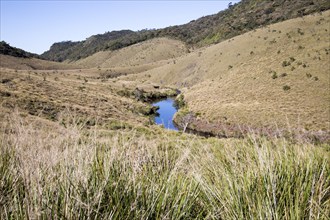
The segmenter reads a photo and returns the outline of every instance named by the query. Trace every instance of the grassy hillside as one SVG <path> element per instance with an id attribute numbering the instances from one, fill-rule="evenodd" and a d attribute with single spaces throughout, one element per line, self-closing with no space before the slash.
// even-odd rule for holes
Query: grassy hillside
<path id="1" fill-rule="evenodd" d="M 31 120 L 40 118 L 52 121 L 61 121 L 61 118 L 66 111 L 74 112 L 81 121 L 87 120 L 88 125 L 93 126 L 97 123 L 107 129 L 112 129 L 148 125 L 150 122 L 149 116 L 154 110 L 150 105 L 134 100 L 134 96 L 126 95 L 124 89 L 127 87 L 136 88 L 136 85 L 123 82 L 113 82 L 97 77 L 92 77 L 88 71 L 68 70 L 36 70 L 32 71 L 24 70 L 15 70 L 0 68 L 0 76 L 1 120 L 5 120 L 7 114 L 16 110 Z M 159 88 L 159 92 L 166 91 Z"/>
<path id="2" fill-rule="evenodd" d="M 243 0 L 234 5 L 229 4 L 229 8 L 216 14 L 203 17 L 183 25 L 175 26 L 157 30 L 156 36 L 170 36 L 181 40 L 190 45 L 202 46 L 214 44 L 263 26 L 293 18 L 299 17 L 316 12 L 324 11 L 330 9 L 330 5 L 329 1 L 323 0 L 318 1 L 308 0 L 293 0 L 289 1 L 281 0 Z"/>
<path id="3" fill-rule="evenodd" d="M 159 61 L 165 61 L 171 59 L 181 56 L 187 53 L 187 48 L 182 42 L 165 38 L 157 38 L 152 40 L 147 41 L 114 51 L 104 51 L 96 53 L 93 55 L 81 60 L 74 62 L 73 63 L 83 67 L 98 67 L 103 68 L 126 67 L 132 67 L 155 63 Z M 164 65 L 164 62 L 160 63 Z"/>
<path id="4" fill-rule="evenodd" d="M 310 14 L 316 12 L 321 12 L 330 9 L 330 2 L 326 0 L 293 0 L 289 1 L 281 0 L 244 0 L 231 6 L 227 9 L 216 14 L 203 17 L 183 25 L 178 25 L 156 30 L 144 30 L 136 32 L 126 30 L 109 32 L 104 34 L 95 35 L 81 42 L 69 42 L 57 43 L 52 46 L 49 51 L 42 54 L 43 58 L 57 61 L 72 60 L 77 60 L 91 55 L 97 52 L 105 50 L 116 50 L 140 42 L 150 39 L 160 37 L 168 37 L 180 40 L 192 47 L 197 47 L 214 44 L 241 34 L 259 27 L 297 17 Z"/>
<path id="5" fill-rule="evenodd" d="M 329 35 L 330 11 L 289 20 L 252 31 L 215 45 L 188 51 L 182 42 L 167 38 L 153 39 L 115 51 L 103 51 L 75 62 L 66 61 L 62 63 L 0 55 L 0 219 L 276 219 L 327 219 L 330 214 L 330 125 L 329 62 L 330 42 Z M 155 125 L 151 116 L 156 110 L 147 100 L 176 94 L 176 87 L 183 92 L 177 98 L 181 107 L 175 119 L 178 125 L 228 138 L 208 138 L 179 131 L 171 131 Z M 259 3 L 266 9 L 270 1 L 242 1 L 240 5 Z M 319 1 L 310 6 L 319 8 L 323 1 Z M 310 2 L 294 0 L 294 5 Z M 79 44 L 66 42 L 72 48 Z M 279 1 L 271 1 L 275 6 Z M 230 10 L 237 10 L 234 5 Z"/>
<path id="6" fill-rule="evenodd" d="M 0 54 L 0 68 L 4 68 L 20 70 L 52 70 L 73 69 L 77 69 L 78 67 L 77 65 L 67 64 L 43 60 L 36 58 L 28 58 L 17 57 L 6 55 L 4 55 Z"/>
<path id="7" fill-rule="evenodd" d="M 75 60 L 86 57 L 104 49 L 104 42 L 113 41 L 119 38 L 129 34 L 133 33 L 133 31 L 127 30 L 123 30 L 119 31 L 114 31 L 103 34 L 94 35 L 88 38 L 84 41 L 76 42 L 66 41 L 53 44 L 48 51 L 47 51 L 40 55 L 45 59 L 54 61 L 61 62 L 65 60 Z"/>
<path id="8" fill-rule="evenodd" d="M 143 79 L 166 84 L 171 84 L 182 88 L 189 110 L 195 113 L 199 121 L 190 125 L 202 129 L 217 131 L 229 129 L 234 125 L 239 125 L 243 130 L 248 127 L 257 128 L 273 129 L 277 126 L 284 129 L 294 129 L 298 128 L 315 131 L 322 130 L 329 131 L 329 105 L 330 100 L 329 93 L 329 21 L 329 11 L 322 14 L 316 14 L 283 22 L 252 31 L 216 45 L 198 50 L 179 58 L 175 62 L 128 78 L 132 80 L 139 80 Z"/>

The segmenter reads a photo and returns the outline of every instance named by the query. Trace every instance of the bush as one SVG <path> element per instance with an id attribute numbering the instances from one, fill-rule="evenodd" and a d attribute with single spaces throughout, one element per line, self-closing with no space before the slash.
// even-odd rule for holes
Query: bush
<path id="1" fill-rule="evenodd" d="M 291 87 L 287 85 L 284 85 L 283 88 L 284 91 L 287 91 L 291 89 Z"/>
<path id="2" fill-rule="evenodd" d="M 183 94 L 179 94 L 175 100 L 175 106 L 177 109 L 182 108 L 186 106 L 186 103 L 184 99 L 184 95 Z"/>
<path id="3" fill-rule="evenodd" d="M 290 61 L 293 62 L 296 60 L 294 57 L 290 57 Z"/>
<path id="4" fill-rule="evenodd" d="M 278 78 L 277 73 L 275 72 L 273 72 L 272 79 L 274 79 Z"/>
<path id="5" fill-rule="evenodd" d="M 282 64 L 283 68 L 284 67 L 291 65 L 292 64 L 288 61 L 283 61 Z"/>

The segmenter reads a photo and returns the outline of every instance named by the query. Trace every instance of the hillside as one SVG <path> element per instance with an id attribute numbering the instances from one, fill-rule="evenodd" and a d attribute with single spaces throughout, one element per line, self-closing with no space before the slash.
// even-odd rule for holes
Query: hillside
<path id="1" fill-rule="evenodd" d="M 184 42 L 191 47 L 199 47 L 214 44 L 257 28 L 263 26 L 292 18 L 299 17 L 316 12 L 321 12 L 330 9 L 330 2 L 326 0 L 293 0 L 289 1 L 281 0 L 244 0 L 231 6 L 227 9 L 216 14 L 203 17 L 183 25 L 178 25 L 156 30 L 144 30 L 136 32 L 127 30 L 110 32 L 103 34 L 95 35 L 81 42 L 70 42 L 56 43 L 46 52 L 41 55 L 43 58 L 56 61 L 73 60 L 79 60 L 100 51 L 107 50 L 116 50 L 143 41 L 157 37 L 168 37 L 180 40 Z"/>
<path id="2" fill-rule="evenodd" d="M 1 41 L 0 44 L 0 55 L 7 55 L 15 57 L 28 58 L 41 58 L 39 55 L 27 52 L 21 49 L 14 47 L 10 46 L 9 44 L 4 41 Z"/>
<path id="3" fill-rule="evenodd" d="M 0 219 L 180 219 L 330 219 L 330 95 L 329 91 L 330 79 L 330 10 L 261 27 L 213 45 L 208 44 L 217 41 L 217 36 L 211 41 L 199 41 L 198 34 L 194 44 L 203 47 L 187 50 L 187 45 L 178 39 L 159 37 L 139 42 L 139 35 L 133 40 L 122 44 L 120 40 L 137 33 L 118 33 L 117 40 L 111 41 L 90 37 L 91 47 L 85 42 L 65 42 L 53 45 L 56 52 L 46 55 L 64 62 L 45 61 L 40 59 L 0 55 Z M 172 131 L 155 124 L 156 107 L 150 102 L 175 95 L 180 108 L 174 119 L 180 128 L 187 126 L 187 130 Z M 240 4 L 231 7 L 227 12 L 243 6 L 265 10 L 271 4 L 283 3 L 289 11 L 306 3 L 307 13 L 314 8 L 321 12 L 325 2 L 304 0 L 280 1 L 243 0 Z M 103 41 L 115 51 L 92 51 L 103 46 Z M 275 16 L 280 11 L 276 10 L 269 13 Z M 190 23 L 200 22 L 203 18 Z"/>
<path id="4" fill-rule="evenodd" d="M 158 83 L 169 84 L 182 88 L 183 94 L 189 110 L 195 114 L 196 123 L 190 126 L 196 129 L 217 132 L 223 132 L 227 129 L 230 134 L 233 127 L 237 129 L 263 129 L 270 132 L 277 128 L 284 129 L 298 129 L 317 131 L 321 129 L 329 132 L 329 105 L 330 100 L 329 93 L 329 42 L 329 36 L 330 10 L 321 14 L 316 14 L 283 22 L 252 31 L 216 45 L 201 49 L 177 59 L 175 63 L 168 64 L 137 75 L 132 75 L 124 78 L 130 80 L 148 80 Z"/>
<path id="5" fill-rule="evenodd" d="M 182 42 L 165 38 L 157 38 L 150 40 L 136 44 L 114 51 L 102 51 L 94 54 L 84 59 L 82 59 L 72 63 L 85 67 L 91 68 L 92 67 L 108 68 L 119 67 L 131 67 L 149 64 L 167 60 L 182 56 L 182 55 L 186 54 L 188 49 L 186 47 Z"/>
<path id="6" fill-rule="evenodd" d="M 114 41 L 124 36 L 134 33 L 133 31 L 127 30 L 122 30 L 120 31 L 116 31 L 108 32 L 104 34 L 100 34 L 94 35 L 90 37 L 84 41 L 76 42 L 66 41 L 53 44 L 48 51 L 47 51 L 40 55 L 45 59 L 61 62 L 65 60 L 77 60 L 81 58 L 84 58 L 104 49 L 105 43 Z"/>
<path id="7" fill-rule="evenodd" d="M 43 60 L 36 58 L 29 58 L 17 57 L 6 55 L 4 55 L 0 54 L 0 68 L 4 68 L 20 70 L 55 70 L 72 69 L 76 69 L 80 68 L 77 65 L 69 64 L 62 63 L 44 60 Z"/>

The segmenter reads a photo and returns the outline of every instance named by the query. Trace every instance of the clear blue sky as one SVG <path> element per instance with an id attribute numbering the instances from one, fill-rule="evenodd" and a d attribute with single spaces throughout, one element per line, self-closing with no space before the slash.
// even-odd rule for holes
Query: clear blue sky
<path id="1" fill-rule="evenodd" d="M 183 24 L 203 16 L 213 14 L 227 8 L 229 2 L 235 3 L 239 2 L 234 0 L 230 1 L 76 1 L 51 1 L 5 0 L 0 0 L 1 4 L 1 24 L 0 41 L 4 40 L 12 46 L 20 48 L 27 51 L 40 54 L 49 49 L 53 43 L 67 40 L 78 41 L 84 40 L 92 35 L 101 34 L 108 31 L 125 29 L 138 30 L 156 28 L 161 28 L 173 25 Z"/>

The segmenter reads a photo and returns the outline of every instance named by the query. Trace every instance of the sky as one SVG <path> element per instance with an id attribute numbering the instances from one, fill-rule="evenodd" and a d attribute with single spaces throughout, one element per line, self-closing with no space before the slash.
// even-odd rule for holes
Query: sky
<path id="1" fill-rule="evenodd" d="M 144 29 L 161 28 L 170 26 L 183 24 L 203 16 L 214 14 L 227 8 L 229 3 L 236 3 L 239 1 L 204 1 L 158 1 L 140 1 L 136 0 L 126 1 L 91 1 L 84 1 L 74 0 L 70 1 L 58 0 L 36 0 L 32 1 L 26 0 L 0 0 L 0 41 L 5 41 L 12 46 L 20 48 L 30 52 L 40 54 L 48 50 L 53 43 L 70 40 L 73 41 L 79 41 L 84 40 L 92 35 L 98 34 L 102 34 L 109 31 L 128 29 L 135 31 Z"/>

